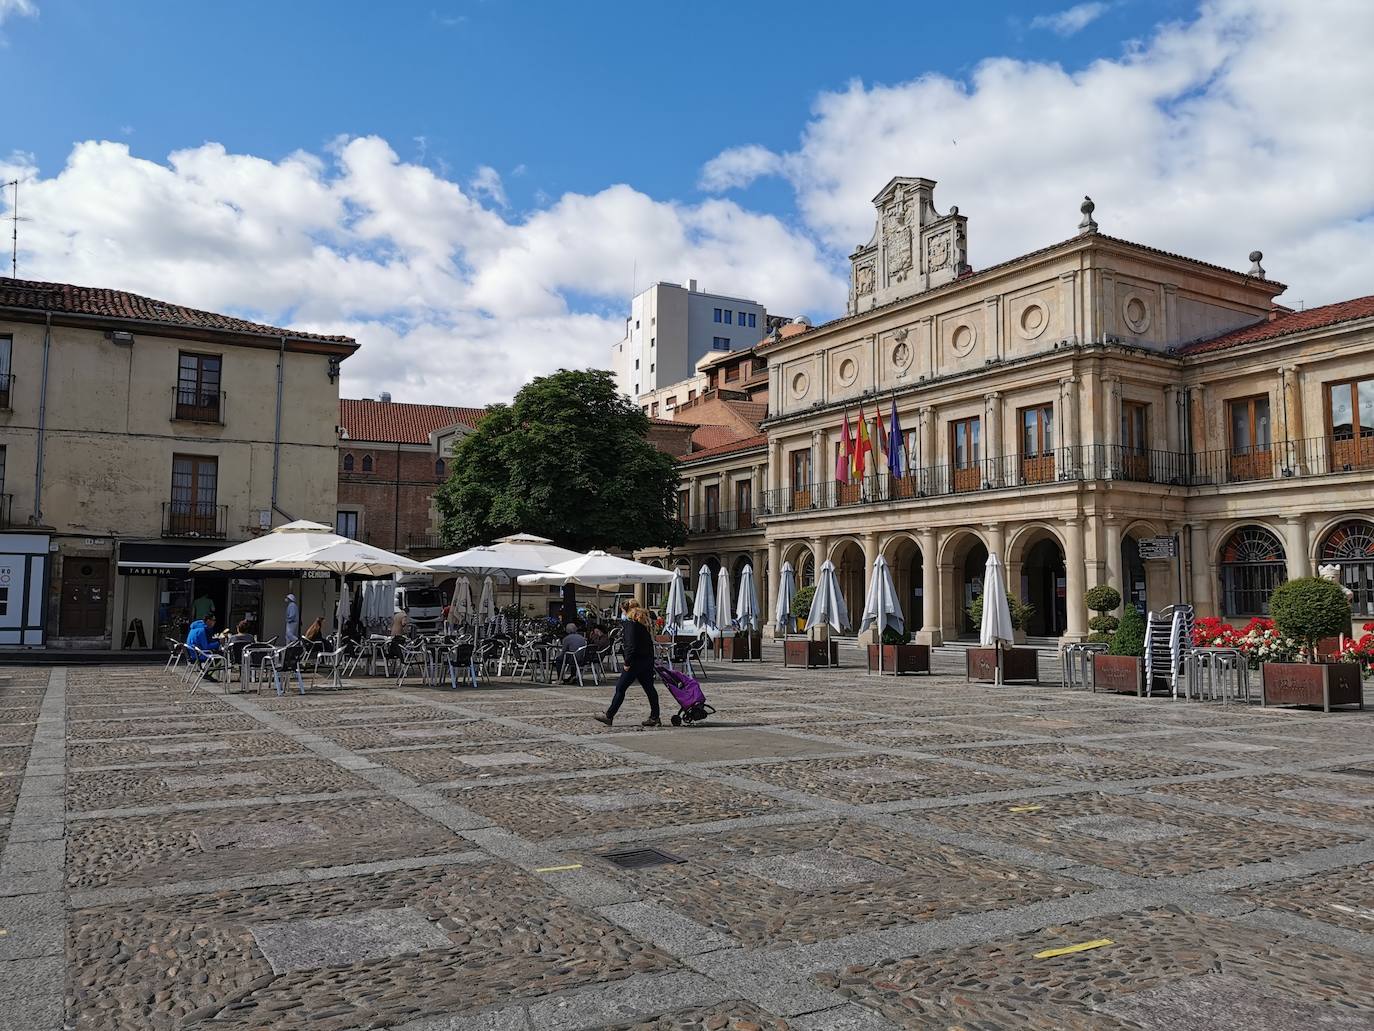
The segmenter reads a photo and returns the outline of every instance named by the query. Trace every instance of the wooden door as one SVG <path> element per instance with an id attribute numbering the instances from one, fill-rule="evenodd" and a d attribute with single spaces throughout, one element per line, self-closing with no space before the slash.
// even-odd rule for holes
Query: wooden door
<path id="1" fill-rule="evenodd" d="M 109 560 L 102 558 L 70 557 L 63 561 L 60 618 L 60 633 L 62 637 L 101 637 L 105 636 L 109 583 Z"/>
<path id="2" fill-rule="evenodd" d="M 979 490 L 982 480 L 980 461 L 980 420 L 977 416 L 954 421 L 950 425 L 950 448 L 953 491 Z"/>
<path id="3" fill-rule="evenodd" d="M 1146 481 L 1151 479 L 1146 435 L 1148 426 L 1147 405 L 1137 402 L 1126 401 L 1122 403 L 1121 426 L 1122 460 L 1121 472 L 1124 478 L 1135 481 Z"/>
<path id="4" fill-rule="evenodd" d="M 811 453 L 809 449 L 798 449 L 790 453 L 791 493 L 791 510 L 795 511 L 810 508 L 812 500 L 811 465 L 810 459 Z"/>
<path id="5" fill-rule="evenodd" d="M 1374 379 L 1330 384 L 1327 393 L 1327 426 L 1331 471 L 1352 471 L 1374 467 Z"/>
<path id="6" fill-rule="evenodd" d="M 1230 446 L 1229 463 L 1229 477 L 1232 481 L 1263 479 L 1273 476 L 1272 445 L 1269 399 L 1267 395 L 1229 401 Z"/>
<path id="7" fill-rule="evenodd" d="M 1022 482 L 1028 484 L 1053 482 L 1055 475 L 1055 465 L 1053 447 L 1053 406 L 1045 405 L 1021 409 L 1021 464 Z"/>
<path id="8" fill-rule="evenodd" d="M 204 456 L 174 455 L 168 532 L 174 536 L 213 536 L 217 530 L 217 458 Z"/>

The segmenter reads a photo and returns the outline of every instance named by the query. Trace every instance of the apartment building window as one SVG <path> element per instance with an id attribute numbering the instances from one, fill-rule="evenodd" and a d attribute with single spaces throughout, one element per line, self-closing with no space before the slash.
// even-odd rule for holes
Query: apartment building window
<path id="1" fill-rule="evenodd" d="M 446 463 L 444 459 L 441 458 L 436 460 L 434 468 L 435 474 L 436 477 L 442 479 L 446 474 Z"/>
<path id="2" fill-rule="evenodd" d="M 729 337 L 713 337 L 713 349 L 727 351 L 731 349 L 731 342 Z"/>
<path id="3" fill-rule="evenodd" d="M 688 522 L 690 517 L 690 490 L 681 490 L 678 494 L 678 518 L 685 526 Z"/>
<path id="4" fill-rule="evenodd" d="M 650 413 L 651 417 L 657 417 L 659 410 L 659 406 L 657 402 L 651 404 L 651 409 Z"/>
<path id="5" fill-rule="evenodd" d="M 374 468 L 374 463 L 371 455 L 366 455 L 362 458 L 361 467 L 361 471 L 364 473 L 371 473 Z"/>
<path id="6" fill-rule="evenodd" d="M 981 482 L 981 432 L 980 418 L 976 416 L 950 422 L 950 448 L 953 490 L 959 491 L 979 489 Z"/>
<path id="7" fill-rule="evenodd" d="M 718 531 L 720 527 L 720 485 L 709 485 L 704 488 L 705 528 L 708 532 Z"/>
<path id="8" fill-rule="evenodd" d="M 730 382 L 738 380 L 741 372 L 737 366 L 735 367 L 731 367 L 724 370 L 724 378 L 726 382 Z"/>
<path id="9" fill-rule="evenodd" d="M 177 419 L 205 422 L 219 422 L 221 413 L 221 383 L 222 361 L 221 356 L 182 352 L 179 354 L 175 412 Z"/>
<path id="10" fill-rule="evenodd" d="M 218 522 L 217 489 L 217 457 L 174 454 L 172 472 L 171 491 L 166 528 L 170 536 L 211 536 L 222 535 Z"/>
<path id="11" fill-rule="evenodd" d="M 1148 404 L 1123 400 L 1121 418 L 1122 471 L 1127 478 L 1135 480 L 1148 480 Z"/>
<path id="12" fill-rule="evenodd" d="M 809 507 L 811 500 L 811 452 L 808 447 L 789 452 L 789 464 L 793 510 Z"/>
<path id="13" fill-rule="evenodd" d="M 688 396 L 688 400 L 690 401 L 695 399 L 697 395 L 697 391 L 694 389 L 689 389 Z"/>
<path id="14" fill-rule="evenodd" d="M 1053 482 L 1055 475 L 1053 426 L 1053 405 L 1043 405 L 1020 409 L 1022 483 L 1042 483 Z"/>
<path id="15" fill-rule="evenodd" d="M 1327 430 L 1331 455 L 1331 467 L 1333 471 L 1345 471 L 1374 467 L 1374 378 L 1327 384 Z"/>
<path id="16" fill-rule="evenodd" d="M 0 335 L 0 410 L 9 410 L 11 406 L 11 395 L 12 377 L 11 373 L 12 347 L 12 335 Z"/>
<path id="17" fill-rule="evenodd" d="M 1270 597 L 1275 589 L 1286 580 L 1286 556 L 1283 546 L 1272 532 L 1260 526 L 1245 526 L 1234 532 L 1222 548 L 1220 566 L 1223 614 L 1227 616 L 1259 616 L 1268 614 Z"/>
<path id="18" fill-rule="evenodd" d="M 737 313 L 738 315 L 738 324 L 742 327 L 747 327 L 748 313 L 741 311 Z"/>
<path id="19" fill-rule="evenodd" d="M 756 313 L 748 313 L 748 328 L 757 328 L 756 321 Z"/>
<path id="20" fill-rule="evenodd" d="M 715 308 L 713 312 L 713 321 L 718 324 L 723 322 L 723 310 L 720 308 Z"/>
<path id="21" fill-rule="evenodd" d="M 342 463 L 342 468 L 344 472 L 353 472 L 355 467 L 355 459 L 353 453 L 347 453 L 343 456 Z"/>
<path id="22" fill-rule="evenodd" d="M 739 480 L 735 486 L 735 504 L 739 529 L 746 529 L 752 527 L 752 482 L 748 480 Z"/>
<path id="23" fill-rule="evenodd" d="M 336 515 L 336 532 L 340 535 L 355 540 L 359 540 L 359 519 L 360 513 L 356 511 L 338 511 Z"/>
<path id="24" fill-rule="evenodd" d="M 677 403 L 677 399 L 676 395 L 670 395 L 666 400 L 666 406 L 670 408 L 675 407 Z"/>
<path id="25" fill-rule="evenodd" d="M 1229 479 L 1234 480 L 1246 480 L 1268 478 L 1272 473 L 1272 442 L 1269 399 L 1267 395 L 1228 400 L 1229 448 Z"/>
<path id="26" fill-rule="evenodd" d="M 732 310 L 726 309 L 723 311 L 724 317 L 724 323 L 727 325 L 733 324 L 732 321 L 733 314 Z"/>

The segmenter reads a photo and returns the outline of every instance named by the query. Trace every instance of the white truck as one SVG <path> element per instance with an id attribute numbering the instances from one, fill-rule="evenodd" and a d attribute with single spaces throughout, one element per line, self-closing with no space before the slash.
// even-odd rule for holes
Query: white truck
<path id="1" fill-rule="evenodd" d="M 425 633 L 437 632 L 443 617 L 444 598 L 440 589 L 434 586 L 429 575 L 397 574 L 395 606 L 406 611 L 416 629 Z"/>

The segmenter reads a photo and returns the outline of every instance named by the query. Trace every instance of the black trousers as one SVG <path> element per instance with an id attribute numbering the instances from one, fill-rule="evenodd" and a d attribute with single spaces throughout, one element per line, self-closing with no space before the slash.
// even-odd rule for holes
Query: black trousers
<path id="1" fill-rule="evenodd" d="M 623 703 L 627 690 L 631 683 L 637 680 L 644 690 L 649 700 L 650 717 L 657 719 L 659 715 L 659 698 L 654 685 L 654 669 L 652 659 L 645 661 L 637 662 L 621 673 L 616 683 L 613 698 L 607 710 L 607 715 L 613 718 Z"/>

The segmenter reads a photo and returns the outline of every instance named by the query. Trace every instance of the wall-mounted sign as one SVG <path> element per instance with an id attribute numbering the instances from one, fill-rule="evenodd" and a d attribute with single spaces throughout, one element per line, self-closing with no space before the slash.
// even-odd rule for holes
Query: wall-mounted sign
<path id="1" fill-rule="evenodd" d="M 1174 536 L 1157 536 L 1141 539 L 1137 542 L 1139 557 L 1143 560 L 1173 559 L 1178 557 L 1177 540 Z"/>

